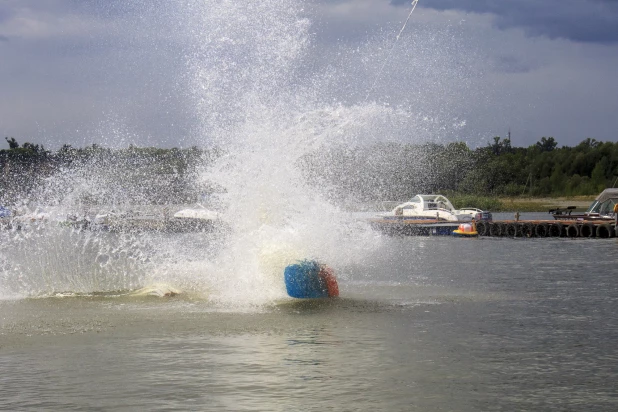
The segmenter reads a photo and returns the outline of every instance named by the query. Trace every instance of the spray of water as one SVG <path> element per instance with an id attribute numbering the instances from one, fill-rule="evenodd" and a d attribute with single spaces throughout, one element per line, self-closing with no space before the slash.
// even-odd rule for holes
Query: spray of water
<path id="1" fill-rule="evenodd" d="M 397 35 L 394 42 L 392 47 L 391 47 L 385 60 L 377 74 L 376 78 L 368 92 L 365 99 L 367 101 L 372 91 L 375 87 L 386 66 L 390 60 L 392 54 L 397 44 L 397 43 L 406 27 L 418 3 L 418 0 L 413 0 L 411 4 L 412 6 L 410 11 L 403 25 Z"/>
<path id="2" fill-rule="evenodd" d="M 206 162 L 193 179 L 198 186 L 218 187 L 218 208 L 226 229 L 205 234 L 102 233 L 52 226 L 0 232 L 0 297 L 48 296 L 61 291 L 84 293 L 137 289 L 158 282 L 205 297 L 212 304 L 236 310 L 259 307 L 284 299 L 283 267 L 300 259 L 318 259 L 337 270 L 362 259 L 380 240 L 363 222 L 353 218 L 334 203 L 331 188 L 310 184 L 303 163 L 315 153 L 328 151 L 336 145 L 352 145 L 386 135 L 404 136 L 411 127 L 425 132 L 443 127 L 439 122 L 402 108 L 369 102 L 347 104 L 331 96 L 333 82 L 346 77 L 335 63 L 314 74 L 307 70 L 312 58 L 310 24 L 296 0 L 265 0 L 257 2 L 211 1 L 132 2 L 132 11 L 143 9 L 142 15 L 165 27 L 181 45 L 186 73 L 179 77 L 200 121 L 195 133 L 206 147 L 216 147 L 222 154 L 214 163 Z M 113 166 L 94 162 L 55 174 L 30 205 L 44 200 L 58 218 L 83 209 L 84 199 L 108 200 L 108 208 L 131 209 L 143 196 L 138 185 L 128 187 Z M 155 182 L 171 190 L 174 182 Z M 339 276 L 344 285 L 346 273 L 339 271 Z"/>
<path id="3" fill-rule="evenodd" d="M 222 195 L 226 205 L 224 216 L 233 234 L 224 250 L 208 268 L 214 283 L 220 286 L 216 298 L 222 301 L 258 304 L 283 298 L 285 293 L 281 275 L 285 266 L 298 260 L 312 258 L 337 266 L 358 258 L 363 247 L 367 247 L 369 235 L 358 228 L 358 224 L 332 204 L 320 190 L 307 184 L 300 161 L 316 150 L 327 150 L 331 143 L 341 143 L 343 137 L 353 140 L 355 130 L 364 127 L 362 118 L 342 117 L 344 110 L 319 102 L 319 83 L 315 78 L 307 79 L 300 76 L 309 43 L 309 22 L 300 16 L 295 1 L 266 2 L 249 6 L 228 2 L 196 6 L 199 10 L 192 10 L 196 50 L 190 54 L 189 65 L 195 74 L 195 97 L 204 116 L 204 134 L 209 136 L 228 153 L 212 168 L 204 172 L 203 178 L 225 189 Z"/>

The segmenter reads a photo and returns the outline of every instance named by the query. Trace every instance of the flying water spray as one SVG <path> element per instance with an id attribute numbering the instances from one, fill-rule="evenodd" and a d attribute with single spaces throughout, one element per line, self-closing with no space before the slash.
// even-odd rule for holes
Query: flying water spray
<path id="1" fill-rule="evenodd" d="M 317 152 L 326 153 L 336 144 L 354 145 L 360 137 L 409 130 L 409 113 L 373 104 L 346 106 L 327 97 L 333 77 L 345 73 L 327 72 L 308 75 L 303 71 L 311 57 L 309 22 L 299 10 L 296 0 L 267 0 L 247 5 L 215 1 L 171 2 L 160 9 L 146 2 L 143 7 L 154 14 L 153 24 L 175 29 L 186 59 L 186 72 L 182 75 L 201 123 L 196 132 L 205 143 L 216 147 L 220 154 L 192 175 L 197 187 L 219 188 L 209 196 L 217 199 L 217 214 L 224 225 L 221 231 L 171 234 L 145 230 L 96 231 L 91 227 L 60 227 L 54 217 L 47 219 L 53 224 L 0 232 L 0 298 L 136 291 L 168 296 L 186 293 L 204 297 L 214 306 L 235 310 L 259 307 L 293 297 L 335 296 L 340 292 L 334 272 L 345 281 L 346 273 L 340 269 L 361 261 L 379 240 L 367 224 L 334 204 L 326 187 L 309 183 L 302 165 Z M 137 179 L 134 184 L 126 178 L 137 170 L 130 157 L 121 169 L 122 161 L 112 157 L 107 162 L 96 161 L 58 172 L 47 180 L 38 197 L 29 198 L 31 205 L 41 201 L 53 206 L 53 217 L 89 209 L 93 215 L 123 218 L 146 208 L 148 190 Z M 177 189 L 177 182 L 173 179 L 161 183 L 162 191 Z M 394 49 L 394 45 L 369 91 L 373 90 Z M 138 170 L 151 179 L 148 168 Z M 186 207 L 178 196 L 178 209 Z M 95 208 L 107 208 L 105 215 Z M 406 25 L 397 34 L 397 43 Z"/>
<path id="2" fill-rule="evenodd" d="M 371 93 L 374 89 L 381 76 L 384 69 L 390 60 L 392 54 L 395 47 L 407 25 L 407 24 L 411 17 L 417 5 L 418 0 L 413 0 L 411 4 L 411 9 L 402 27 L 398 33 L 392 46 L 389 51 L 385 60 L 376 75 L 375 79 L 373 83 L 369 89 L 365 98 L 365 101 L 367 101 Z"/>
<path id="3" fill-rule="evenodd" d="M 285 274 L 284 278 L 288 295 L 295 298 L 316 298 L 335 297 L 339 296 L 339 290 L 335 274 L 332 269 L 323 264 L 314 260 L 302 261 L 288 265 L 285 269 Z M 377 74 L 373 83 L 367 93 L 365 100 L 366 102 L 375 87 L 384 69 L 387 64 L 394 49 L 416 7 L 418 0 L 413 0 L 411 10 L 397 35 L 393 44 L 385 60 Z"/>

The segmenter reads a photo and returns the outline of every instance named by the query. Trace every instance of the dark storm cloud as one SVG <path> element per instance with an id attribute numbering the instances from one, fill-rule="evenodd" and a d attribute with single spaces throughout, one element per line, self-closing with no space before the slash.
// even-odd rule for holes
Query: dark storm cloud
<path id="1" fill-rule="evenodd" d="M 422 7 L 440 10 L 457 10 L 476 13 L 489 13 L 496 16 L 495 23 L 497 27 L 502 29 L 513 28 L 523 28 L 529 35 L 546 36 L 552 38 L 563 38 L 574 41 L 607 44 L 618 42 L 618 0 L 522 0 L 428 0 L 418 3 Z M 390 0 L 393 5 L 408 5 L 410 0 Z"/>

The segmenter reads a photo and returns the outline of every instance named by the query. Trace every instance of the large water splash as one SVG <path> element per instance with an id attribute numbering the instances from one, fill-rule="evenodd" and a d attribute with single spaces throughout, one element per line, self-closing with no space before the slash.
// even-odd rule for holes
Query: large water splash
<path id="1" fill-rule="evenodd" d="M 18 232 L 5 232 L 0 250 L 0 297 L 44 295 L 67 291 L 83 293 L 135 289 L 157 281 L 201 295 L 222 306 L 236 308 L 267 304 L 286 297 L 282 277 L 284 266 L 298 259 L 316 258 L 338 269 L 359 260 L 380 241 L 367 227 L 336 206 L 330 188 L 310 184 L 303 162 L 317 152 L 330 150 L 334 145 L 353 145 L 383 136 L 402 137 L 413 129 L 424 137 L 445 127 L 442 121 L 409 110 L 371 102 L 350 104 L 332 97 L 334 83 L 345 83 L 346 57 L 316 72 L 306 69 L 312 65 L 310 24 L 297 0 L 269 0 L 247 2 L 209 1 L 150 3 L 133 2 L 132 11 L 162 27 L 180 43 L 187 71 L 174 80 L 185 83 L 183 88 L 200 121 L 195 133 L 205 147 L 217 147 L 224 155 L 203 167 L 196 179 L 220 190 L 222 216 L 227 230 L 208 234 L 165 235 L 149 233 L 107 234 L 55 227 Z M 115 207 L 131 207 L 141 199 L 143 188 L 126 186 L 112 164 L 86 164 L 50 178 L 37 200 L 53 204 L 58 216 L 79 209 L 85 194 L 113 202 Z M 372 58 L 368 46 L 360 60 Z"/>
<path id="2" fill-rule="evenodd" d="M 190 54 L 190 66 L 195 74 L 195 95 L 204 118 L 205 133 L 228 153 L 212 168 L 204 172 L 203 178 L 224 188 L 225 217 L 233 234 L 224 250 L 210 267 L 217 285 L 223 285 L 218 297 L 225 301 L 261 303 L 278 299 L 285 295 L 281 276 L 285 265 L 301 259 L 316 258 L 335 266 L 359 258 L 361 249 L 368 246 L 367 233 L 359 230 L 359 224 L 330 203 L 320 190 L 307 184 L 300 160 L 317 150 L 327 150 L 331 143 L 341 143 L 342 138 L 354 139 L 355 130 L 363 127 L 364 120 L 345 115 L 351 110 L 326 105 L 319 100 L 319 81 L 315 78 L 303 78 L 301 74 L 309 42 L 309 22 L 300 16 L 296 1 L 265 1 L 248 6 L 231 2 L 202 5 L 198 10 L 192 10 L 196 50 Z"/>

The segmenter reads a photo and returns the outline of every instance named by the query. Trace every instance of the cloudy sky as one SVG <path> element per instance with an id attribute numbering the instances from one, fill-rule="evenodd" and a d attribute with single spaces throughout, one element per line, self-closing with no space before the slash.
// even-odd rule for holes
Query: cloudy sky
<path id="1" fill-rule="evenodd" d="M 561 145 L 574 145 L 588 137 L 603 141 L 618 141 L 618 0 L 421 0 L 397 43 L 393 41 L 410 11 L 410 0 L 316 0 L 298 3 L 299 17 L 309 18 L 310 67 L 306 70 L 335 73 L 333 99 L 350 106 L 368 99 L 393 106 L 403 102 L 412 110 L 458 127 L 445 127 L 443 135 L 432 137 L 437 141 L 460 139 L 474 145 L 483 144 L 496 135 L 505 136 L 510 128 L 514 146 L 529 146 L 544 136 L 554 136 Z M 87 144 L 187 146 L 204 143 L 196 125 L 201 121 L 188 86 L 187 55 L 191 49 L 183 20 L 169 4 L 176 1 L 64 0 L 0 0 L 0 134 L 54 148 L 66 142 L 78 146 Z M 361 63 L 373 70 L 359 70 Z"/>

